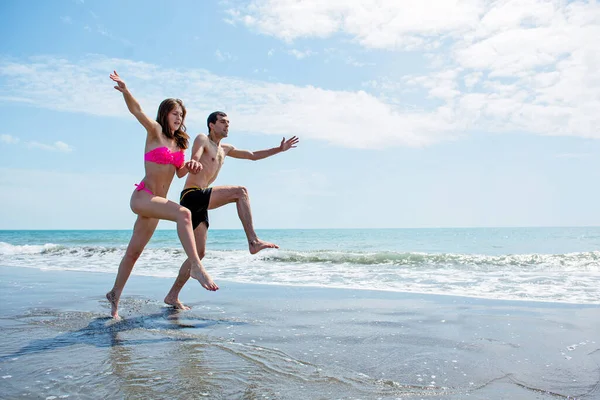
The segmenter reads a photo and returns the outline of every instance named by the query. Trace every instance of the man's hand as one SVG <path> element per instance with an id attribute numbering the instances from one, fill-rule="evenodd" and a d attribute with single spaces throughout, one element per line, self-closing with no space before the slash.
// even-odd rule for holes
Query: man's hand
<path id="1" fill-rule="evenodd" d="M 195 160 L 191 159 L 185 163 L 185 165 L 190 173 L 192 174 L 196 174 L 202 170 L 203 168 L 202 164 Z"/>
<path id="2" fill-rule="evenodd" d="M 295 136 L 294 136 L 292 137 L 286 141 L 284 136 L 284 138 L 283 138 L 279 148 L 281 152 L 287 151 L 291 148 L 295 148 L 299 141 L 299 139 Z"/>

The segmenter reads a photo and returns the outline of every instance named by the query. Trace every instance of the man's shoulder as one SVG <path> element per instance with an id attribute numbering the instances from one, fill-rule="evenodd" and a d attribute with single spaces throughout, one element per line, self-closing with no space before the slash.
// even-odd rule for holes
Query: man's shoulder
<path id="1" fill-rule="evenodd" d="M 203 140 L 208 140 L 208 136 L 207 135 L 203 133 L 199 133 L 196 137 L 195 140 L 200 140 L 205 141 Z"/>

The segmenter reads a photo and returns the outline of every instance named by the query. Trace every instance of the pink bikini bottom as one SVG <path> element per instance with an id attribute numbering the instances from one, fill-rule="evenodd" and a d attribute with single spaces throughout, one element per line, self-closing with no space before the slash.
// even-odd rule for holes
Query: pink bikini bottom
<path id="1" fill-rule="evenodd" d="M 144 181 L 141 181 L 140 184 L 134 184 L 136 187 L 136 191 L 145 191 L 150 194 L 153 195 L 153 194 L 150 190 L 146 188 L 145 183 Z"/>

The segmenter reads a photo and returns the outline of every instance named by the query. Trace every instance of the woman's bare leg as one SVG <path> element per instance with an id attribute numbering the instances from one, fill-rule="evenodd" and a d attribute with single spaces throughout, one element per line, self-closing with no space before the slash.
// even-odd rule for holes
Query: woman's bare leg
<path id="1" fill-rule="evenodd" d="M 139 214 L 147 217 L 168 220 L 176 222 L 178 235 L 187 256 L 190 261 L 190 276 L 199 281 L 202 286 L 208 290 L 213 291 L 218 290 L 218 286 L 213 282 L 211 278 L 205 270 L 198 255 L 192 227 L 191 214 L 190 210 L 174 202 L 158 196 L 150 196 L 146 193 L 139 192 L 135 192 L 132 197 L 131 206 L 133 211 Z"/>
<path id="2" fill-rule="evenodd" d="M 276 244 L 270 243 L 262 240 L 258 238 L 254 230 L 248 193 L 245 187 L 239 186 L 217 186 L 212 189 L 208 207 L 209 210 L 215 209 L 227 204 L 235 202 L 237 207 L 238 215 L 247 237 L 250 253 L 255 254 L 261 250 L 267 248 L 280 248 Z M 187 258 L 180 268 L 179 273 L 174 284 L 164 300 L 168 304 L 176 308 L 187 309 L 178 299 L 180 292 L 190 276 L 190 260 Z M 203 259 L 205 252 L 208 226 L 202 222 L 194 231 L 196 241 L 196 245 L 200 259 Z"/>
<path id="3" fill-rule="evenodd" d="M 111 305 L 111 314 L 114 319 L 119 319 L 118 310 L 119 300 L 125 285 L 130 275 L 135 263 L 139 257 L 152 236 L 158 223 L 158 219 L 144 217 L 138 216 L 133 229 L 133 233 L 124 256 L 120 263 L 116 279 L 113 288 L 106 295 Z"/>
<path id="4" fill-rule="evenodd" d="M 183 287 L 190 277 L 190 263 L 189 259 L 186 259 L 180 269 L 177 277 L 171 289 L 164 300 L 165 303 L 170 305 L 177 309 L 181 309 L 186 310 L 190 309 L 189 307 L 184 305 L 179 299 L 179 294 Z M 198 256 L 201 260 L 204 258 L 206 245 L 208 227 L 206 223 L 202 222 L 194 231 L 195 241 L 198 252 Z"/>

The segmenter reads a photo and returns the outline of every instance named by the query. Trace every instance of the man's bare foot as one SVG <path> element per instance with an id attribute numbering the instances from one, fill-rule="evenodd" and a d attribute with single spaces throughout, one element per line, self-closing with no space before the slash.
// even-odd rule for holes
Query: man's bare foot
<path id="1" fill-rule="evenodd" d="M 217 285 L 213 282 L 211 278 L 206 272 L 201 264 L 192 264 L 190 270 L 190 276 L 195 279 L 199 281 L 202 286 L 206 289 L 210 291 L 215 291 L 219 289 Z"/>
<path id="2" fill-rule="evenodd" d="M 169 305 L 176 309 L 183 310 L 190 310 L 191 308 L 185 305 L 176 297 L 170 297 L 169 294 L 166 298 L 165 296 L 164 302 Z"/>
<path id="3" fill-rule="evenodd" d="M 257 238 L 257 239 L 254 240 L 249 242 L 249 250 L 251 254 L 255 254 L 262 250 L 266 248 L 279 248 L 279 246 L 275 244 L 264 241 Z"/>
<path id="4" fill-rule="evenodd" d="M 114 291 L 115 290 L 112 290 L 106 294 L 106 297 L 109 302 L 111 306 L 111 315 L 115 320 L 119 320 L 121 318 L 118 314 L 118 308 L 119 298 Z"/>

